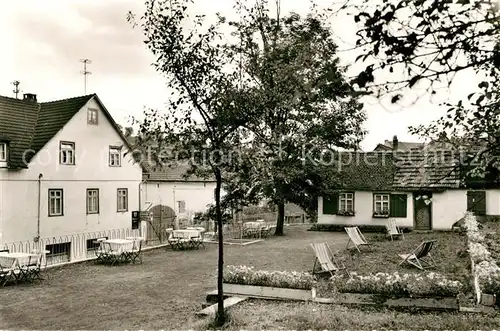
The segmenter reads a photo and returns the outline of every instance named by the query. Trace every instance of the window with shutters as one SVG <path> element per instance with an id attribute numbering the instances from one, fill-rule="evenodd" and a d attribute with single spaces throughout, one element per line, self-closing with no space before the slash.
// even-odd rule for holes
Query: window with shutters
<path id="1" fill-rule="evenodd" d="M 390 199 L 390 194 L 384 193 L 375 193 L 373 196 L 373 216 L 376 217 L 389 217 L 389 213 L 390 207 L 389 203 Z"/>
<path id="2" fill-rule="evenodd" d="M 338 197 L 339 196 L 336 196 L 332 197 L 323 197 L 323 214 L 326 215 L 334 215 L 337 213 L 338 209 L 337 205 Z"/>
<path id="3" fill-rule="evenodd" d="M 407 217 L 407 194 L 391 194 L 390 196 L 389 211 L 389 216 L 392 217 Z"/>
<path id="4" fill-rule="evenodd" d="M 467 211 L 471 211 L 472 212 L 476 215 L 481 216 L 486 215 L 486 192 L 484 191 L 468 191 L 467 194 Z"/>
<path id="5" fill-rule="evenodd" d="M 339 194 L 337 215 L 346 216 L 354 216 L 354 193 L 352 192 L 344 192 Z"/>

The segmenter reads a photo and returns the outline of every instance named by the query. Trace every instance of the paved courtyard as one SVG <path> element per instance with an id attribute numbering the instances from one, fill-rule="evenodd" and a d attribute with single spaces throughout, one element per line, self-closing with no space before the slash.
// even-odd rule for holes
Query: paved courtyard
<path id="1" fill-rule="evenodd" d="M 199 310 L 207 292 L 214 289 L 216 285 L 217 245 L 208 243 L 205 250 L 177 251 L 161 249 L 145 252 L 142 265 L 107 266 L 95 265 L 91 262 L 51 269 L 46 272 L 49 279 L 37 285 L 8 286 L 0 289 L 0 329 L 161 329 L 184 328 L 195 319 L 194 313 Z M 286 237 L 270 237 L 263 242 L 245 246 L 225 245 L 225 264 L 246 265 L 266 270 L 307 271 L 311 269 L 314 261 L 314 253 L 308 245 L 312 242 L 328 242 L 332 250 L 344 249 L 348 237 L 343 233 L 315 232 L 306 231 L 307 227 L 286 227 Z"/>

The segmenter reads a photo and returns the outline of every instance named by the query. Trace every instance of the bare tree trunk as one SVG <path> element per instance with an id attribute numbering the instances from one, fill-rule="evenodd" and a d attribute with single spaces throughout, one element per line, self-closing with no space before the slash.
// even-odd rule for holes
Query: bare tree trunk
<path id="1" fill-rule="evenodd" d="M 275 232 L 276 237 L 277 236 L 281 236 L 284 234 L 283 227 L 284 229 L 285 210 L 285 203 L 286 202 L 282 201 L 278 203 L 278 207 L 277 224 Z"/>
<path id="2" fill-rule="evenodd" d="M 218 269 L 217 288 L 218 292 L 217 299 L 218 306 L 217 307 L 217 313 L 215 317 L 215 324 L 219 327 L 225 324 L 225 319 L 224 303 L 223 286 L 223 244 L 224 246 L 223 237 L 223 228 L 222 223 L 221 204 L 220 202 L 221 198 L 221 190 L 222 180 L 220 168 L 215 170 L 216 184 L 215 196 L 216 204 L 216 221 L 218 233 Z"/>

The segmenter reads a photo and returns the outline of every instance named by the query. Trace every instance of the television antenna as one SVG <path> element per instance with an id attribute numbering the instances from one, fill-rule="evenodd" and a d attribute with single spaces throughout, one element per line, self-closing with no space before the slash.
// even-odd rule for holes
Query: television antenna
<path id="1" fill-rule="evenodd" d="M 15 94 L 15 98 L 18 99 L 18 94 L 20 93 L 19 84 L 20 86 L 20 81 L 16 80 L 11 83 L 13 86 L 14 84 L 14 88 L 13 93 Z"/>
<path id="2" fill-rule="evenodd" d="M 87 64 L 91 64 L 92 62 L 92 61 L 86 58 L 85 59 L 81 59 L 80 62 L 83 63 L 84 70 L 79 73 L 83 74 L 84 78 L 84 93 L 86 96 L 87 92 L 87 76 L 93 73 L 87 70 Z"/>

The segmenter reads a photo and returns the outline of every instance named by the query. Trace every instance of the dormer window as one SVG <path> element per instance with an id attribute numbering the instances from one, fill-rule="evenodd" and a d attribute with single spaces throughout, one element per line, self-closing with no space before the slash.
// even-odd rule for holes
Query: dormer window
<path id="1" fill-rule="evenodd" d="M 88 120 L 88 124 L 93 125 L 97 125 L 98 123 L 98 111 L 99 110 L 90 108 L 89 107 L 87 116 Z"/>
<path id="2" fill-rule="evenodd" d="M 114 167 L 120 167 L 121 165 L 121 149 L 120 147 L 110 146 L 109 153 L 109 166 Z"/>
<path id="3" fill-rule="evenodd" d="M 7 143 L 3 142 L 0 142 L 0 162 L 6 162 L 7 160 L 7 154 L 8 156 L 7 149 Z"/>

